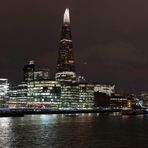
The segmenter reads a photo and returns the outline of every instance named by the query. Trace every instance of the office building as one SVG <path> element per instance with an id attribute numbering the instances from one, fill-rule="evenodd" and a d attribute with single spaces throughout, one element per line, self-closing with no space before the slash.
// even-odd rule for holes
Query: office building
<path id="1" fill-rule="evenodd" d="M 7 93 L 9 89 L 8 79 L 5 79 L 1 78 L 0 81 L 0 107 L 5 107 L 5 101 L 6 103 L 8 96 L 7 98 Z"/>
<path id="2" fill-rule="evenodd" d="M 34 77 L 35 65 L 33 60 L 28 62 L 30 63 L 26 65 L 25 64 L 23 69 L 24 75 L 24 82 L 33 81 L 34 79 Z"/>
<path id="3" fill-rule="evenodd" d="M 49 78 L 49 69 L 43 69 L 41 70 L 35 71 L 34 74 L 34 80 L 48 80 Z"/>
<path id="4" fill-rule="evenodd" d="M 105 93 L 105 94 L 110 96 L 115 93 L 115 85 L 105 85 L 99 84 L 95 84 L 94 89 L 95 92 Z"/>

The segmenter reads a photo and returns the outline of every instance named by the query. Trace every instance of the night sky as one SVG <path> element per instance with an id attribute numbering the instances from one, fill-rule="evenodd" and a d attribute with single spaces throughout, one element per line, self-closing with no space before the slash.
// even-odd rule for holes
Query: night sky
<path id="1" fill-rule="evenodd" d="M 77 73 L 84 75 L 89 82 L 93 81 L 105 84 L 115 84 L 117 89 L 121 91 L 140 91 L 147 90 L 148 86 L 148 0 L 53 0 L 55 1 L 47 0 L 6 0 L 4 1 L 0 1 L 0 48 L 1 52 L 0 57 L 0 77 L 4 78 L 4 77 L 8 78 L 10 83 L 17 83 L 21 81 L 23 77 L 22 69 L 24 64 L 28 63 L 28 61 L 34 59 L 37 69 L 45 68 L 49 68 L 51 77 L 54 77 L 56 67 L 58 50 L 62 24 L 64 11 L 66 7 L 70 7 L 72 31 Z"/>

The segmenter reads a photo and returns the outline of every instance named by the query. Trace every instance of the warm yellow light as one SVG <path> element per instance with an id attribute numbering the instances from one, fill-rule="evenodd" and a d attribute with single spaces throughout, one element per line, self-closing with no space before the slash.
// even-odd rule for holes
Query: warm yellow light
<path id="1" fill-rule="evenodd" d="M 72 64 L 75 62 L 73 60 L 69 60 L 69 63 Z"/>

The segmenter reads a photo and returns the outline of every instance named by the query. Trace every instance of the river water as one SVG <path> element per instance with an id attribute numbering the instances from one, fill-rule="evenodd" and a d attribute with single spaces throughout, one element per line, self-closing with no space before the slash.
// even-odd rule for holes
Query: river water
<path id="1" fill-rule="evenodd" d="M 81 114 L 77 117 L 71 117 L 63 115 L 28 115 L 23 117 L 11 118 L 0 118 L 0 148 L 144 148 L 148 148 L 148 116 L 122 116 L 114 114 L 107 115 L 97 114 Z"/>

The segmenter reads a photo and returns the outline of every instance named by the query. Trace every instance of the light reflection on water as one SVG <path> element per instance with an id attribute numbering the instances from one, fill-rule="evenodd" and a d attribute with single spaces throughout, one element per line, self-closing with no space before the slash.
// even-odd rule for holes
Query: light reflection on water
<path id="1" fill-rule="evenodd" d="M 79 114 L 79 116 L 73 117 L 63 115 L 29 115 L 24 117 L 12 118 L 0 118 L 0 148 L 45 148 L 49 147 L 50 148 L 77 148 L 82 147 L 87 148 L 95 148 L 99 147 L 104 148 L 116 148 L 121 147 L 125 148 L 138 147 L 142 147 L 147 146 L 148 116 L 122 116 L 116 113 L 117 114 L 112 114 L 108 115 L 104 114 Z"/>

